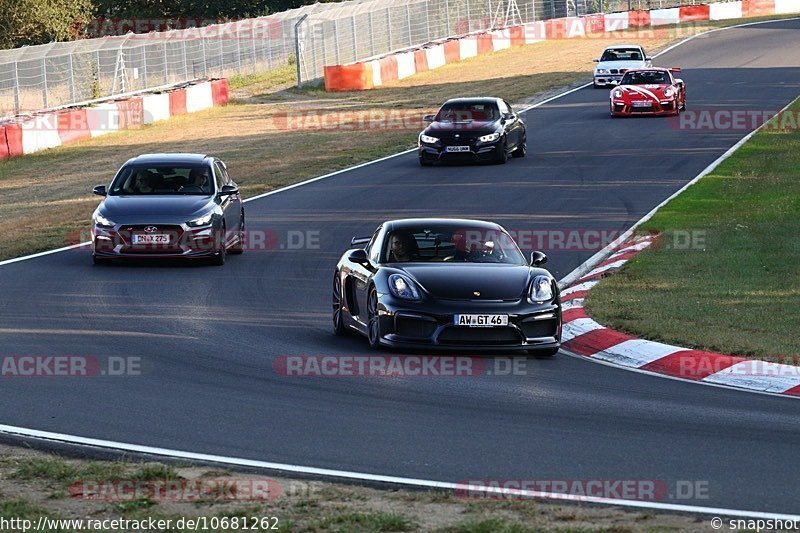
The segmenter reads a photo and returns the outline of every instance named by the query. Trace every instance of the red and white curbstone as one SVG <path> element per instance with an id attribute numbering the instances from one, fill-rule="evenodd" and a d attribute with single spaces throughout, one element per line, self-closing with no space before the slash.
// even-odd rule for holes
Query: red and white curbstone
<path id="1" fill-rule="evenodd" d="M 620 268 L 638 253 L 649 247 L 659 238 L 656 234 L 629 240 L 619 246 L 611 256 L 561 292 L 563 315 L 562 348 L 571 353 L 621 366 L 693 381 L 800 397 L 800 367 L 739 357 L 692 349 L 641 339 L 608 328 L 593 320 L 586 312 L 583 306 L 584 299 L 601 278 Z"/>

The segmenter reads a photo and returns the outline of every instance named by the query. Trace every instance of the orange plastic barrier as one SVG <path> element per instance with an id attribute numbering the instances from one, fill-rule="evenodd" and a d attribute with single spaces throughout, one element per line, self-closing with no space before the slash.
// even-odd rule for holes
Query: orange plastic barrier
<path id="1" fill-rule="evenodd" d="M 459 40 L 449 40 L 444 43 L 445 59 L 446 63 L 448 64 L 460 61 L 460 44 Z"/>
<path id="2" fill-rule="evenodd" d="M 385 83 L 389 81 L 393 81 L 398 79 L 398 68 L 397 61 L 395 56 L 390 56 L 381 58 L 379 62 L 381 74 L 381 82 Z"/>
<path id="3" fill-rule="evenodd" d="M 215 106 L 224 105 L 229 101 L 229 84 L 228 79 L 225 78 L 221 79 L 215 79 L 211 81 L 212 87 L 212 98 Z"/>
<path id="4" fill-rule="evenodd" d="M 7 156 L 12 157 L 23 156 L 22 129 L 21 124 L 16 124 L 8 124 L 4 127 L 5 131 L 7 151 Z"/>
<path id="5" fill-rule="evenodd" d="M 88 123 L 87 113 L 85 109 L 70 109 L 58 113 L 57 117 L 58 131 L 62 144 L 71 143 L 90 138 L 91 134 Z"/>
<path id="6" fill-rule="evenodd" d="M 629 28 L 642 27 L 650 27 L 650 11 L 633 10 L 628 12 Z"/>
<path id="7" fill-rule="evenodd" d="M 187 113 L 186 102 L 186 89 L 179 89 L 169 93 L 170 116 L 182 115 Z"/>
<path id="8" fill-rule="evenodd" d="M 361 63 L 356 63 L 347 65 L 324 66 L 324 72 L 325 88 L 329 91 L 337 91 L 360 90 L 373 88 L 372 76 L 366 74 L 372 74 L 368 70 L 368 65 Z"/>
<path id="9" fill-rule="evenodd" d="M 511 46 L 521 46 L 525 44 L 525 30 L 524 26 L 513 26 L 509 28 L 510 30 L 510 36 Z"/>
<path id="10" fill-rule="evenodd" d="M 144 110 L 142 97 L 133 97 L 129 99 L 116 101 L 119 117 L 119 130 L 128 129 L 141 127 L 144 122 Z"/>
<path id="11" fill-rule="evenodd" d="M 493 52 L 492 35 L 487 33 L 485 33 L 476 35 L 477 41 L 477 51 L 478 55 L 489 54 Z"/>
<path id="12" fill-rule="evenodd" d="M 10 157 L 8 151 L 8 147 L 6 137 L 5 127 L 0 125 L 0 160 L 8 159 Z"/>
<path id="13" fill-rule="evenodd" d="M 428 70 L 427 58 L 426 49 L 414 50 L 415 69 L 417 73 L 423 72 Z"/>
<path id="14" fill-rule="evenodd" d="M 710 19 L 710 5 L 692 5 L 690 6 L 683 6 L 679 8 L 679 13 L 681 22 L 690 21 L 705 21 Z"/>
<path id="15" fill-rule="evenodd" d="M 774 0 L 743 0 L 742 9 L 743 17 L 748 17 L 774 14 L 775 10 L 775 5 Z"/>

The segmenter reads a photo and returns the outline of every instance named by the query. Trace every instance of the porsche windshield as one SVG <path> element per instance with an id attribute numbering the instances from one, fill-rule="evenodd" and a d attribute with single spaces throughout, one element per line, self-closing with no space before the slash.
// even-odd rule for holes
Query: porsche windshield
<path id="1" fill-rule="evenodd" d="M 620 83 L 622 85 L 636 85 L 659 84 L 667 84 L 671 83 L 668 73 L 664 71 L 628 71 L 623 77 Z"/>
<path id="2" fill-rule="evenodd" d="M 489 121 L 494 121 L 500 118 L 499 110 L 495 104 L 490 102 L 455 102 L 446 104 L 441 108 L 436 117 L 436 121 L 445 122 Z"/>
<path id="3" fill-rule="evenodd" d="M 625 49 L 606 49 L 600 59 L 601 62 L 620 61 L 639 61 L 643 60 L 641 50 L 637 48 Z"/>
<path id="4" fill-rule="evenodd" d="M 500 263 L 520 265 L 528 264 L 513 239 L 506 233 L 497 230 L 481 228 L 447 227 L 421 227 L 396 230 L 387 235 L 381 262 L 413 262 Z"/>
<path id="5" fill-rule="evenodd" d="M 122 169 L 112 183 L 109 193 L 110 196 L 133 195 L 212 195 L 214 189 L 209 167 L 201 165 L 151 166 L 129 165 Z"/>

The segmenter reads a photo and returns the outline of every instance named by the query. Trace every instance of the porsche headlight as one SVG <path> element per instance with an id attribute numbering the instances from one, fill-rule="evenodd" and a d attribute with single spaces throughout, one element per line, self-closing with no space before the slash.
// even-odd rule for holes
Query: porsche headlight
<path id="1" fill-rule="evenodd" d="M 206 226 L 210 224 L 214 213 L 210 213 L 206 215 L 186 222 L 187 226 L 194 227 L 199 227 Z"/>
<path id="2" fill-rule="evenodd" d="M 615 89 L 612 93 L 613 98 L 618 98 L 618 99 L 623 97 L 623 91 L 620 89 Z"/>
<path id="3" fill-rule="evenodd" d="M 669 98 L 673 96 L 674 96 L 675 92 L 674 88 L 672 87 L 667 87 L 664 91 L 664 97 Z"/>
<path id="4" fill-rule="evenodd" d="M 541 303 L 547 301 L 552 300 L 554 295 L 553 291 L 552 282 L 548 276 L 540 275 L 535 277 L 530 290 L 530 299 L 535 302 Z"/>
<path id="5" fill-rule="evenodd" d="M 408 300 L 420 300 L 419 293 L 414 284 L 406 277 L 400 274 L 392 274 L 389 278 L 389 288 L 391 293 L 396 297 Z"/>
<path id="6" fill-rule="evenodd" d="M 96 226 L 104 228 L 112 228 L 115 226 L 115 222 L 114 222 L 109 219 L 98 213 L 94 217 L 93 221 Z"/>
<path id="7" fill-rule="evenodd" d="M 606 69 L 599 68 L 594 72 L 597 74 L 608 74 L 610 70 Z"/>
<path id="8" fill-rule="evenodd" d="M 478 141 L 481 142 L 493 142 L 499 139 L 500 135 L 502 135 L 498 132 L 497 132 L 490 134 L 479 137 Z"/>
<path id="9" fill-rule="evenodd" d="M 438 138 L 422 134 L 420 134 L 419 139 L 420 142 L 426 144 L 434 144 L 438 142 L 439 140 Z"/>

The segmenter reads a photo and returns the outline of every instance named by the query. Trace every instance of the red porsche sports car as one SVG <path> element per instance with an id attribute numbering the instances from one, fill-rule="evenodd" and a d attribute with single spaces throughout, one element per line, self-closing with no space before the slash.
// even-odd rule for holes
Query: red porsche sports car
<path id="1" fill-rule="evenodd" d="M 628 70 L 621 79 L 618 86 L 610 91 L 610 112 L 612 116 L 651 115 L 676 115 L 686 107 L 686 89 L 683 80 L 673 77 L 673 73 L 680 72 L 680 68 L 649 68 L 643 69 Z"/>

